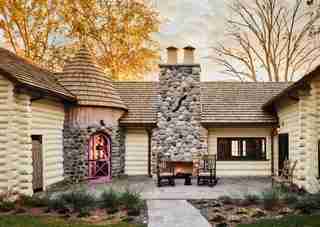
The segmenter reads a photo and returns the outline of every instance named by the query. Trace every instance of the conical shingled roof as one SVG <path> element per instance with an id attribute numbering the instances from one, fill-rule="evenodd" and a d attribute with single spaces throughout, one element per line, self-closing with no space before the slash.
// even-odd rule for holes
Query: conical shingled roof
<path id="1" fill-rule="evenodd" d="M 62 72 L 59 76 L 59 82 L 73 94 L 77 97 L 78 105 L 87 106 L 114 107 L 115 108 L 127 109 L 127 107 L 121 99 L 117 91 L 114 87 L 111 80 L 96 63 L 88 50 L 85 45 L 82 45 L 80 49 L 76 55 L 68 62 L 66 64 Z"/>

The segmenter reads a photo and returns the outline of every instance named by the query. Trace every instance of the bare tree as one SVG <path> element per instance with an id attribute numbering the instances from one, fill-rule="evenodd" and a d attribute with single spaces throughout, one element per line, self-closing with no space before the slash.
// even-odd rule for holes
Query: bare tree
<path id="1" fill-rule="evenodd" d="M 308 9 L 310 13 L 310 19 L 314 19 L 313 18 L 318 16 L 320 12 L 320 1 L 318 0 L 306 0 L 306 4 Z M 320 42 L 320 25 L 318 20 L 317 24 L 316 22 L 313 27 L 311 33 L 310 31 L 310 36 L 313 38 L 314 42 Z"/>
<path id="2" fill-rule="evenodd" d="M 294 4 L 281 0 L 235 0 L 230 6 L 233 17 L 227 21 L 228 27 L 228 33 L 225 40 L 214 47 L 215 55 L 215 61 L 224 68 L 224 73 L 234 76 L 241 80 L 260 81 L 258 80 L 277 81 L 290 81 L 301 75 L 312 68 L 320 56 L 320 46 L 310 45 L 310 32 L 315 24 L 318 20 L 320 16 L 316 16 L 310 19 L 309 12 L 305 8 L 304 0 L 295 0 Z"/>

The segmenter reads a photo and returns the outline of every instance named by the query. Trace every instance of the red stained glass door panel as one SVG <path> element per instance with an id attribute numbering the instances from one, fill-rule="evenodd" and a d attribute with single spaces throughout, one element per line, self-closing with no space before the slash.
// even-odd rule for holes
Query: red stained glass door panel
<path id="1" fill-rule="evenodd" d="M 89 178 L 94 179 L 111 180 L 111 142 L 110 138 L 106 135 L 101 133 L 99 133 L 92 136 L 91 136 L 89 144 L 89 158 L 88 156 L 89 164 Z"/>

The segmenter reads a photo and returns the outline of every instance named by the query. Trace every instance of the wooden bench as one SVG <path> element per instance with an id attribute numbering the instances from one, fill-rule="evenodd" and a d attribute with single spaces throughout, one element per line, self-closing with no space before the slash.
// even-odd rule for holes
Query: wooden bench
<path id="1" fill-rule="evenodd" d="M 175 185 L 175 176 L 174 169 L 170 164 L 168 160 L 166 160 L 162 157 L 158 156 L 157 163 L 157 186 L 160 187 L 164 185 L 176 186 Z"/>
<path id="2" fill-rule="evenodd" d="M 197 184 L 200 185 L 207 185 L 211 187 L 212 187 L 217 184 L 218 180 L 216 174 L 216 155 L 205 155 L 200 158 L 199 162 L 197 178 Z"/>
<path id="3" fill-rule="evenodd" d="M 297 161 L 291 162 L 293 161 L 287 160 L 286 161 L 285 159 L 283 168 L 279 171 L 279 175 L 277 176 L 273 176 L 272 179 L 272 184 L 273 186 L 277 184 L 283 185 L 286 186 L 290 186 L 294 184 L 293 180 L 294 176 L 294 171 L 297 165 Z"/>

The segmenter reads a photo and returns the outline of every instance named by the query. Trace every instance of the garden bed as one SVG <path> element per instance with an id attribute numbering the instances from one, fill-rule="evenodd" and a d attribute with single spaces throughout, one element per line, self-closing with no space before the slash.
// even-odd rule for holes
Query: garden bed
<path id="1" fill-rule="evenodd" d="M 82 221 L 78 220 L 68 220 L 60 218 L 47 216 L 40 216 L 34 217 L 36 216 L 22 215 L 3 215 L 5 216 L 0 216 L 0 227 L 45 227 L 75 227 L 73 226 L 82 227 L 101 227 L 101 225 L 95 225 L 90 223 L 86 223 Z M 123 222 L 119 222 L 121 223 L 106 225 L 102 225 L 105 227 L 146 227 L 146 225 L 141 225 L 131 224 Z"/>
<path id="2" fill-rule="evenodd" d="M 86 224 L 85 226 L 90 226 L 101 225 L 105 226 L 121 224 L 120 226 L 146 226 L 148 219 L 146 202 L 142 200 L 139 193 L 129 191 L 121 192 L 117 192 L 110 189 L 106 191 L 98 198 L 84 190 L 74 190 L 62 193 L 55 196 L 39 195 L 31 197 L 11 192 L 0 195 L 0 217 L 6 217 L 9 221 L 11 216 L 18 216 L 22 218 L 34 216 L 40 218 L 39 221 L 54 218 L 51 220 L 64 220 L 67 227 L 69 222 L 75 223 L 80 222 Z M 129 225 L 124 225 L 125 223 Z"/>
<path id="3" fill-rule="evenodd" d="M 237 226 L 240 227 L 319 227 L 320 225 L 320 215 L 300 215 L 296 216 L 288 216 L 283 218 L 277 219 L 267 219 L 261 220 L 255 223 L 249 224 L 241 224 Z"/>
<path id="4" fill-rule="evenodd" d="M 248 195 L 242 199 L 233 199 L 229 197 L 221 197 L 217 199 L 207 200 L 188 200 L 192 205 L 200 210 L 201 214 L 214 226 L 226 226 L 230 227 L 237 226 L 243 226 L 239 224 L 251 224 L 265 219 L 274 220 L 280 220 L 288 216 L 313 215 L 320 215 L 320 193 L 312 195 L 308 194 L 302 194 L 294 192 L 290 192 L 283 188 L 275 188 L 260 195 Z M 255 227 L 259 225 L 251 225 Z"/>

